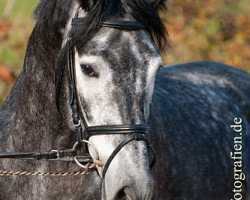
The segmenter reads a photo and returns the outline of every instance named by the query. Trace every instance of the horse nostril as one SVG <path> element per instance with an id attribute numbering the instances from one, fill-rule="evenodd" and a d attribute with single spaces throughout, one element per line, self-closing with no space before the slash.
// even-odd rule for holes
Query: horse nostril
<path id="1" fill-rule="evenodd" d="M 134 198 L 135 195 L 133 189 L 129 187 L 124 187 L 117 195 L 116 199 L 119 200 L 117 199 L 122 200 L 135 200 L 135 196 Z"/>
<path id="2" fill-rule="evenodd" d="M 132 199 L 130 200 L 135 199 L 135 194 L 133 189 L 129 187 L 125 187 L 124 190 L 124 192 L 128 198 L 128 199 Z"/>

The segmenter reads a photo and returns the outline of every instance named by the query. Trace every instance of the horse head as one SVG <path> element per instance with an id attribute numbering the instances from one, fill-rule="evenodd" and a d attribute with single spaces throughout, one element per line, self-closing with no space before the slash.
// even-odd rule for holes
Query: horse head
<path id="1" fill-rule="evenodd" d="M 97 166 L 97 170 L 103 179 L 102 194 L 103 199 L 129 198 L 134 199 L 149 199 L 153 198 L 154 181 L 150 171 L 150 157 L 148 147 L 149 139 L 145 137 L 148 133 L 148 120 L 156 73 L 161 65 L 160 49 L 166 41 L 165 36 L 165 29 L 157 13 L 165 3 L 161 1 L 75 1 L 72 7 L 67 26 L 64 30 L 64 39 L 62 49 L 62 59 L 66 59 L 66 69 L 70 71 L 68 80 L 69 85 L 73 85 L 73 92 L 67 91 L 73 94 L 80 112 L 80 120 L 89 140 L 98 152 L 99 159 L 104 163 L 104 167 Z M 93 148 L 89 146 L 90 155 L 95 159 L 96 153 Z M 143 132 L 138 136 L 133 136 L 138 132 Z M 71 57 L 67 60 L 67 55 Z"/>

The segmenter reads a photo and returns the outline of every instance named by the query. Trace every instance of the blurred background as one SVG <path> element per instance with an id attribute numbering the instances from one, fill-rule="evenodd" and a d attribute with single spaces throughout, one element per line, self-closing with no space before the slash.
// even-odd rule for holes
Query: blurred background
<path id="1" fill-rule="evenodd" d="M 168 8 L 168 12 L 164 11 L 161 14 L 169 31 L 169 37 L 172 45 L 163 56 L 164 62 L 167 64 L 179 63 L 183 62 L 207 60 L 221 62 L 238 67 L 249 72 L 250 72 L 250 4 L 249 0 L 185 0 L 169 0 Z M 34 23 L 31 18 L 32 13 L 39 0 L 0 0 L 0 104 L 1 106 L 22 68 L 27 41 L 32 30 Z"/>

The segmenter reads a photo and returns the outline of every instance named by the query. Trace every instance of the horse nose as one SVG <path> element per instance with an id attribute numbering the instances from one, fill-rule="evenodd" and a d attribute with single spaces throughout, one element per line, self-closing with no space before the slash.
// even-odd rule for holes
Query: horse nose
<path id="1" fill-rule="evenodd" d="M 111 163 L 103 180 L 102 189 L 102 200 L 120 200 L 122 199 L 127 200 L 152 200 L 154 195 L 155 184 L 153 175 L 150 170 L 147 147 L 144 142 L 135 142 L 131 143 L 122 149 L 116 156 Z"/>
<path id="2" fill-rule="evenodd" d="M 136 196 L 134 191 L 133 188 L 129 187 L 124 187 L 117 195 L 116 199 L 119 200 L 117 199 L 122 200 L 132 200 L 136 199 Z"/>
<path id="3" fill-rule="evenodd" d="M 125 187 L 121 190 L 120 190 L 115 199 L 118 200 L 136 200 L 140 199 L 151 200 L 153 199 L 153 194 L 150 192 L 151 190 L 148 191 L 148 195 L 147 195 L 143 197 L 141 197 L 139 196 L 140 192 L 135 190 L 133 187 L 126 187 L 128 186 Z"/>

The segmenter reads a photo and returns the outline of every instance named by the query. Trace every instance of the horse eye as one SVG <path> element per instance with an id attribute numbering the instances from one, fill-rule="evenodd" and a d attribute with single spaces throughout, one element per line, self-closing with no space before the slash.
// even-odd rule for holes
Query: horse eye
<path id="1" fill-rule="evenodd" d="M 85 64 L 83 64 L 82 63 L 81 68 L 84 74 L 89 76 L 92 77 L 97 77 L 97 75 L 93 68 L 89 65 Z"/>

